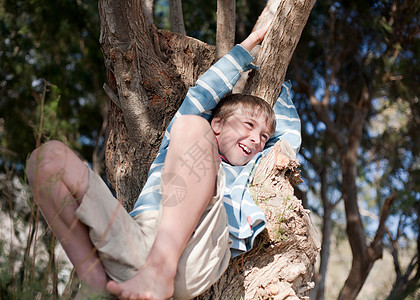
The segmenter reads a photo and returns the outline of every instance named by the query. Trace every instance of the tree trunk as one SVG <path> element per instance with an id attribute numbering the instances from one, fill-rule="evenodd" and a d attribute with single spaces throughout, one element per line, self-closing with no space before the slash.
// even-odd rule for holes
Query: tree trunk
<path id="1" fill-rule="evenodd" d="M 356 175 L 357 151 L 355 148 L 352 153 L 349 149 L 341 160 L 341 164 L 343 179 L 343 196 L 347 219 L 347 233 L 352 251 L 353 257 L 351 269 L 346 281 L 341 291 L 340 292 L 339 299 L 355 299 L 367 277 L 372 267 L 373 263 L 370 259 L 368 253 L 368 247 L 365 240 L 364 228 L 361 219 L 357 201 Z"/>
<path id="2" fill-rule="evenodd" d="M 182 8 L 182 4 L 181 0 L 169 0 L 170 14 L 170 18 L 171 28 L 172 32 L 180 33 L 181 34 L 186 35 L 186 31 L 185 29 L 183 15 Z"/>
<path id="3" fill-rule="evenodd" d="M 154 5 L 153 0 L 141 0 L 145 17 L 149 25 L 152 24 L 153 24 L 153 11 Z"/>
<path id="4" fill-rule="evenodd" d="M 109 115 L 109 135 L 107 144 L 106 159 L 107 176 L 110 183 L 116 191 L 117 198 L 128 210 L 132 208 L 147 178 L 147 172 L 158 150 L 164 130 L 180 105 L 187 90 L 204 71 L 210 67 L 214 60 L 214 48 L 194 39 L 168 32 L 158 31 L 146 22 L 140 1 L 105 1 L 99 1 L 101 24 L 101 34 L 100 41 L 108 73 L 108 84 L 104 90 L 112 101 Z"/>
<path id="5" fill-rule="evenodd" d="M 234 45 L 235 35 L 236 11 L 236 0 L 217 0 L 217 21 L 216 44 L 216 58 L 218 59 L 230 51 Z"/>
<path id="6" fill-rule="evenodd" d="M 383 237 L 385 233 L 385 221 L 388 216 L 390 208 L 395 199 L 395 194 L 387 199 L 382 209 L 380 222 L 374 239 L 370 245 L 367 244 L 364 229 L 358 206 L 357 185 L 356 187 L 358 153 L 362 138 L 362 132 L 372 97 L 369 92 L 366 86 L 362 89 L 359 101 L 359 107 L 354 113 L 348 135 L 347 144 L 347 148 L 341 148 L 341 165 L 343 182 L 342 189 L 342 193 L 346 214 L 347 225 L 346 229 L 353 257 L 351 269 L 347 279 L 339 295 L 339 299 L 355 299 L 362 287 L 374 263 L 377 259 L 382 257 L 383 245 Z"/>
<path id="7" fill-rule="evenodd" d="M 385 221 L 389 214 L 389 211 L 395 199 L 395 194 L 387 198 L 383 206 L 381 213 L 380 223 L 374 239 L 369 245 L 367 241 L 358 206 L 358 192 L 356 183 L 357 173 L 358 153 L 362 139 L 363 128 L 370 108 L 373 95 L 366 84 L 361 87 L 360 94 L 355 101 L 354 110 L 350 116 L 346 116 L 350 121 L 348 128 L 348 132 L 337 126 L 338 121 L 331 118 L 330 110 L 330 89 L 335 76 L 334 71 L 340 63 L 339 58 L 332 54 L 326 62 L 330 67 L 331 72 L 326 79 L 323 98 L 319 101 L 315 96 L 315 92 L 311 85 L 297 73 L 295 75 L 300 88 L 307 96 L 318 120 L 326 125 L 326 131 L 336 145 L 340 156 L 340 165 L 342 177 L 342 197 L 344 201 L 347 222 L 346 229 L 352 253 L 352 266 L 346 281 L 339 295 L 339 299 L 355 299 L 362 287 L 375 261 L 382 257 L 383 245 L 383 238 L 385 231 Z"/>
<path id="8" fill-rule="evenodd" d="M 296 0 L 284 0 L 279 3 L 276 14 L 267 33 L 257 57 L 256 56 L 255 64 L 261 67 L 257 72 L 252 72 L 248 84 L 245 88 L 244 92 L 261 97 L 272 105 L 274 105 L 280 93 L 287 69 L 304 27 L 315 2 L 315 0 L 298 1 Z M 268 12 L 265 16 L 268 22 L 270 14 Z M 263 22 L 260 17 L 259 22 Z"/>
<path id="9" fill-rule="evenodd" d="M 321 184 L 321 197 L 323 204 L 324 211 L 323 214 L 322 237 L 320 257 L 320 263 L 318 275 L 319 280 L 317 280 L 316 295 L 316 300 L 324 300 L 325 288 L 325 282 L 327 271 L 328 264 L 330 253 L 330 249 L 332 226 L 332 221 L 331 216 L 335 205 L 330 203 L 327 194 L 326 170 L 324 169 L 320 172 Z"/>
<path id="10" fill-rule="evenodd" d="M 108 84 L 103 87 L 111 100 L 109 119 L 110 132 L 107 144 L 106 163 L 108 180 L 116 191 L 117 198 L 130 211 L 146 179 L 148 170 L 155 156 L 166 127 L 182 101 L 189 87 L 194 84 L 198 77 L 211 66 L 215 59 L 215 48 L 199 41 L 179 34 L 158 30 L 147 22 L 140 1 L 130 0 L 117 1 L 101 0 L 99 6 L 101 21 L 101 35 L 100 40 L 108 73 Z M 238 299 L 241 294 L 246 298 L 268 298 L 270 294 L 279 299 L 298 297 L 304 299 L 313 285 L 310 281 L 319 247 L 314 228 L 300 201 L 293 196 L 293 184 L 297 181 L 297 160 L 281 153 L 282 143 L 278 143 L 258 169 L 253 190 L 254 198 L 267 214 L 268 224 L 266 234 L 259 237 L 259 241 L 251 252 L 232 261 L 226 273 L 202 298 Z M 278 18 L 273 22 L 275 29 L 266 37 L 264 55 L 270 56 L 269 49 L 275 53 L 283 50 L 291 55 L 306 21 L 315 0 L 295 2 L 295 7 L 288 10 L 286 14 L 278 10 L 282 25 L 294 23 L 292 32 L 281 28 Z M 279 95 L 282 80 L 270 81 L 274 77 L 266 72 L 267 79 L 258 85 L 260 89 L 277 90 Z M 261 67 L 278 64 L 278 59 L 270 63 L 263 60 Z M 282 32 L 282 39 L 274 36 L 277 31 Z M 293 3 L 287 0 L 289 7 Z"/>
<path id="11" fill-rule="evenodd" d="M 393 239 L 390 232 L 388 232 L 389 238 L 392 244 L 392 253 L 394 260 L 394 265 L 396 273 L 396 278 L 394 282 L 393 287 L 391 291 L 386 300 L 392 300 L 405 299 L 407 296 L 412 295 L 418 290 L 420 279 L 420 265 L 419 261 L 420 247 L 420 235 L 417 235 L 417 243 L 416 251 L 410 262 L 403 272 L 402 272 L 398 257 L 398 240 L 402 234 L 402 231 L 399 227 L 397 231 L 397 236 Z M 412 208 L 417 214 L 417 216 L 420 215 L 420 204 L 417 200 L 414 204 Z M 420 227 L 420 219 L 416 219 L 416 225 L 417 231 Z"/>

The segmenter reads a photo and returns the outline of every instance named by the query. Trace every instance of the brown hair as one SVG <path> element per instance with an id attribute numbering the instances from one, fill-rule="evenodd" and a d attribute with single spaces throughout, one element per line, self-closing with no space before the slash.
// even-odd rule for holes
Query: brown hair
<path id="1" fill-rule="evenodd" d="M 221 120 L 225 120 L 234 114 L 234 113 L 239 107 L 242 108 L 245 113 L 252 117 L 257 117 L 262 114 L 265 118 L 267 127 L 271 135 L 275 131 L 276 123 L 275 114 L 271 106 L 265 101 L 263 99 L 256 96 L 237 93 L 239 94 L 232 94 L 228 95 L 221 99 L 213 111 L 212 119 L 213 118 L 218 116 Z"/>

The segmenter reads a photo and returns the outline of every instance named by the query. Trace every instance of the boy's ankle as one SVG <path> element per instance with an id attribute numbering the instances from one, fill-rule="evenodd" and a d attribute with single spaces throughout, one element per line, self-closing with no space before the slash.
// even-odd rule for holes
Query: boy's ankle
<path id="1" fill-rule="evenodd" d="M 143 267 L 148 269 L 150 270 L 154 270 L 159 274 L 165 275 L 167 279 L 168 278 L 172 279 L 175 277 L 177 269 L 177 261 L 175 261 L 168 256 L 164 255 L 157 255 L 149 254 L 149 256 L 146 261 Z"/>

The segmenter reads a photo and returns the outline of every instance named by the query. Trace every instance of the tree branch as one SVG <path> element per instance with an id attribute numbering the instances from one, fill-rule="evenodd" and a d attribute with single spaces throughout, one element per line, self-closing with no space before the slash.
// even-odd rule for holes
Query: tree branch
<path id="1" fill-rule="evenodd" d="M 298 2 L 291 0 L 286 0 L 281 2 L 277 9 L 275 17 L 270 27 L 262 44 L 262 47 L 255 60 L 255 64 L 260 66 L 260 70 L 252 72 L 245 89 L 245 93 L 255 95 L 264 99 L 273 106 L 280 92 L 281 87 L 285 77 L 286 71 L 307 20 L 314 4 L 316 0 L 303 0 Z"/>
<path id="2" fill-rule="evenodd" d="M 102 122 L 100 130 L 99 130 L 95 141 L 95 145 L 92 156 L 92 168 L 96 173 L 101 174 L 103 170 L 102 166 L 104 165 L 105 154 L 106 144 L 105 146 L 108 136 L 108 123 L 109 107 L 108 102 L 104 101 L 99 103 L 99 107 L 103 121 Z M 101 145 L 100 140 L 104 140 Z"/>
<path id="3" fill-rule="evenodd" d="M 153 12 L 154 8 L 154 1 L 152 0 L 142 0 L 141 2 L 146 20 L 150 26 L 151 25 L 154 24 Z"/>
<path id="4" fill-rule="evenodd" d="M 107 144 L 106 170 L 109 182 L 117 192 L 117 199 L 123 202 L 125 207 L 130 210 L 147 178 L 147 172 L 156 154 L 166 127 L 186 92 L 185 86 L 180 80 L 175 68 L 162 59 L 156 36 L 156 30 L 146 20 L 141 1 L 129 0 L 118 1 L 102 0 L 98 2 L 101 21 L 101 30 L 100 41 L 108 73 L 108 81 L 110 89 L 107 94 L 117 96 L 120 110 L 111 103 L 110 108 L 110 132 Z"/>
<path id="5" fill-rule="evenodd" d="M 328 113 L 328 103 L 330 102 L 324 99 L 322 101 L 318 101 L 314 94 L 314 91 L 311 85 L 299 75 L 299 72 L 295 72 L 295 78 L 298 83 L 300 90 L 304 92 L 309 99 L 309 101 L 317 116 L 318 120 L 325 124 L 327 130 L 336 143 L 338 148 L 340 152 L 344 152 L 346 142 L 345 144 L 344 136 L 342 133 L 332 121 Z M 328 88 L 327 86 L 324 92 L 324 97 Z"/>
<path id="6" fill-rule="evenodd" d="M 262 27 L 268 22 L 269 22 L 274 19 L 275 16 L 279 5 L 281 1 L 279 0 L 269 0 L 266 5 L 264 9 L 257 20 L 256 24 L 254 26 L 252 31 L 254 31 Z"/>
<path id="7" fill-rule="evenodd" d="M 360 97 L 358 102 L 358 106 L 355 109 L 354 115 L 351 123 L 348 135 L 348 151 L 353 153 L 357 158 L 357 153 L 359 149 L 362 138 L 363 127 L 367 116 L 368 111 L 370 107 L 371 96 L 367 86 L 365 84 L 362 89 Z"/>
<path id="8" fill-rule="evenodd" d="M 395 201 L 397 197 L 398 196 L 394 193 L 387 198 L 382 208 L 379 224 L 376 234 L 369 248 L 370 258 L 373 261 L 382 257 L 383 245 L 383 238 L 386 231 L 386 227 L 385 223 L 388 217 L 393 204 Z"/>
<path id="9" fill-rule="evenodd" d="M 186 32 L 183 17 L 182 5 L 182 1 L 180 0 L 169 0 L 170 15 L 171 31 L 176 33 L 180 33 L 181 34 L 186 35 Z"/>
<path id="10" fill-rule="evenodd" d="M 235 33 L 236 11 L 236 0 L 217 0 L 217 21 L 216 44 L 216 59 L 218 59 L 230 51 L 234 44 Z"/>
<path id="11" fill-rule="evenodd" d="M 394 240 L 391 233 L 387 227 L 385 229 L 387 234 L 390 241 L 391 247 L 391 252 L 393 259 L 395 272 L 396 274 L 396 280 L 394 281 L 398 282 L 401 278 L 401 269 L 398 256 L 398 252 L 397 241 L 399 236 L 397 233 L 397 236 Z"/>

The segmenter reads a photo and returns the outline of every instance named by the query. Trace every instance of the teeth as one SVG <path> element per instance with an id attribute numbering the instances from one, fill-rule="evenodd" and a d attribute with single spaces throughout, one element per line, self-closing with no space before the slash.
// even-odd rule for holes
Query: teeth
<path id="1" fill-rule="evenodd" d="M 240 147 L 248 154 L 252 153 L 251 152 L 251 150 L 244 145 L 243 144 L 239 144 Z"/>

